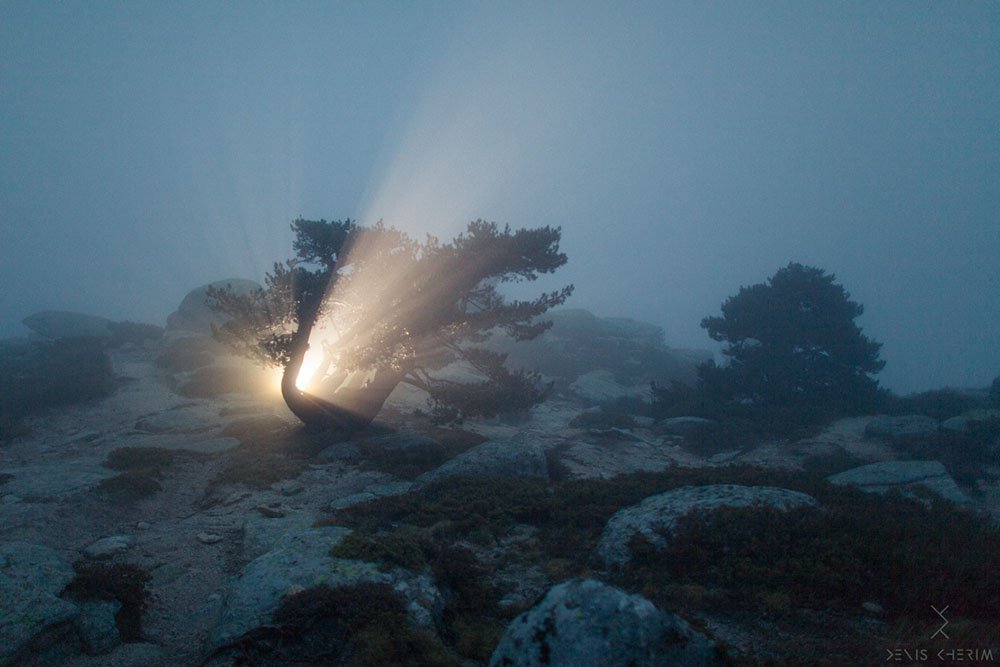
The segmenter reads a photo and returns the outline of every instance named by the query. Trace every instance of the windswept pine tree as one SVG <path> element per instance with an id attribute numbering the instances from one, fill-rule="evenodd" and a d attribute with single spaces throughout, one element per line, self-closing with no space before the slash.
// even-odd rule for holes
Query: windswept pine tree
<path id="1" fill-rule="evenodd" d="M 283 368 L 281 392 L 290 410 L 308 426 L 353 431 L 370 424 L 396 385 L 407 383 L 428 392 L 435 416 L 444 419 L 494 415 L 499 412 L 525 409 L 541 401 L 545 391 L 538 373 L 505 367 L 506 356 L 478 346 L 494 332 L 502 332 L 518 341 L 534 338 L 551 325 L 536 319 L 552 307 L 563 303 L 573 290 L 571 285 L 528 301 L 508 300 L 499 289 L 503 283 L 534 280 L 541 274 L 554 272 L 568 260 L 559 250 L 560 228 L 517 229 L 477 220 L 448 244 L 429 236 L 421 243 L 380 222 L 367 228 L 352 221 L 298 220 L 293 221 L 295 259 L 275 264 L 262 289 L 242 296 L 228 289 L 210 289 L 209 304 L 232 319 L 215 330 L 215 336 L 262 366 Z M 459 359 L 480 376 L 476 381 L 445 378 L 434 372 Z"/>

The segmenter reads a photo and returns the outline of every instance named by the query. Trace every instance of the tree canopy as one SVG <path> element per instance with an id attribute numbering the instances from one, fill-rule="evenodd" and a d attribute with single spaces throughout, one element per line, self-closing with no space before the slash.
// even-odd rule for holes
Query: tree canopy
<path id="1" fill-rule="evenodd" d="M 886 363 L 878 358 L 881 344 L 866 337 L 854 321 L 863 313 L 863 306 L 850 299 L 850 294 L 822 269 L 791 263 L 778 271 L 766 282 L 742 288 L 723 303 L 721 316 L 705 317 L 701 324 L 713 339 L 728 344 L 723 351 L 729 362 L 721 367 L 711 363 L 701 368 L 700 377 L 703 391 L 713 400 L 760 408 L 824 408 L 831 411 L 848 412 L 862 410 L 871 405 L 877 395 L 878 384 L 871 376 L 879 372 Z"/>
<path id="2" fill-rule="evenodd" d="M 563 303 L 573 290 L 571 285 L 527 301 L 506 299 L 501 290 L 502 283 L 534 280 L 541 274 L 553 272 L 568 260 L 559 250 L 560 228 L 516 229 L 477 219 L 464 232 L 447 244 L 429 235 L 422 243 L 381 222 L 365 228 L 352 221 L 296 220 L 292 224 L 296 258 L 274 265 L 261 290 L 242 296 L 230 290 L 211 290 L 210 305 L 233 318 L 215 333 L 240 353 L 264 365 L 284 367 L 283 394 L 292 411 L 308 424 L 355 428 L 370 421 L 394 387 L 402 381 L 427 391 L 438 417 L 489 416 L 505 409 L 525 409 L 541 400 L 544 392 L 537 373 L 507 369 L 504 356 L 475 345 L 499 330 L 517 340 L 532 339 L 550 326 L 535 319 L 550 308 Z M 477 380 L 438 377 L 434 371 L 457 359 L 479 375 Z M 306 354 L 312 345 L 313 368 L 307 368 Z"/>

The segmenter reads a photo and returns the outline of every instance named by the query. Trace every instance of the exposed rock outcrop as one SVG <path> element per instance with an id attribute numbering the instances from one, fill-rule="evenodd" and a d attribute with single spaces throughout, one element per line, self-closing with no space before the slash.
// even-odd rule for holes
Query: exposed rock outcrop
<path id="1" fill-rule="evenodd" d="M 579 667 L 609 667 L 618 666 L 651 667 L 664 665 L 689 666 L 715 664 L 714 644 L 703 635 L 695 631 L 680 617 L 660 610 L 642 596 L 630 595 L 619 589 L 592 579 L 574 579 L 553 587 L 540 603 L 511 622 L 491 658 L 490 667 L 560 665 Z"/>
<path id="2" fill-rule="evenodd" d="M 447 461 L 437 469 L 426 473 L 417 478 L 416 485 L 421 486 L 444 479 L 463 476 L 474 477 L 503 478 L 548 477 L 548 470 L 544 450 L 539 442 L 529 437 L 516 437 L 514 438 L 487 441 Z"/>
<path id="3" fill-rule="evenodd" d="M 167 319 L 167 329 L 190 331 L 201 333 L 210 333 L 212 324 L 219 325 L 226 321 L 224 316 L 210 309 L 206 302 L 208 287 L 224 288 L 229 284 L 237 294 L 246 294 L 261 288 L 258 283 L 247 279 L 233 278 L 213 282 L 196 288 L 189 292 L 184 298 L 175 312 L 169 315 Z"/>
<path id="4" fill-rule="evenodd" d="M 841 485 L 853 485 L 870 492 L 884 493 L 893 488 L 899 489 L 904 493 L 912 496 L 915 487 L 919 486 L 929 489 L 945 499 L 958 503 L 970 503 L 968 496 L 962 491 L 943 465 L 937 461 L 887 461 L 853 468 L 829 477 L 830 482 Z"/>
<path id="5" fill-rule="evenodd" d="M 801 506 L 816 506 L 816 500 L 804 493 L 773 487 L 722 484 L 718 485 L 694 486 L 684 487 L 649 497 L 635 505 L 618 511 L 608 521 L 596 550 L 598 557 L 609 565 L 622 565 L 630 559 L 629 544 L 632 537 L 638 533 L 647 539 L 653 546 L 661 549 L 667 546 L 666 536 L 680 518 L 694 511 L 706 511 L 724 507 L 767 506 L 785 510 Z"/>

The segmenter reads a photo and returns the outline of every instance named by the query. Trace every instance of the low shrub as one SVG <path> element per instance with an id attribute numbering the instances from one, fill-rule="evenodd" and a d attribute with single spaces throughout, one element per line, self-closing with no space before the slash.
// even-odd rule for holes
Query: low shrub
<path id="1" fill-rule="evenodd" d="M 326 585 L 319 585 L 285 597 L 273 615 L 273 624 L 252 631 L 224 649 L 236 653 L 234 664 L 248 664 L 262 667 L 303 663 L 352 666 L 453 667 L 456 663 L 437 637 L 427 630 L 413 626 L 408 619 L 403 601 L 388 584 L 363 583 L 357 585 L 332 588 Z"/>
<path id="2" fill-rule="evenodd" d="M 101 480 L 98 487 L 99 491 L 121 500 L 134 501 L 155 494 L 163 489 L 156 477 L 158 470 L 150 468 L 129 470 L 115 476 Z"/>
<path id="3" fill-rule="evenodd" d="M 92 600 L 117 600 L 122 605 L 115 618 L 117 626 L 123 640 L 127 642 L 141 641 L 142 637 L 142 618 L 150 597 L 146 585 L 150 578 L 149 573 L 134 564 L 108 564 L 78 563 L 74 565 L 76 575 L 63 592 L 63 596 L 79 601 Z"/>
<path id="4" fill-rule="evenodd" d="M 78 403 L 106 397 L 116 389 L 116 383 L 110 360 L 105 352 L 103 342 L 96 338 L 69 338 L 45 343 L 33 342 L 15 345 L 7 344 L 0 346 L 0 437 L 5 439 L 26 433 L 22 420 L 26 417 L 54 407 Z"/>

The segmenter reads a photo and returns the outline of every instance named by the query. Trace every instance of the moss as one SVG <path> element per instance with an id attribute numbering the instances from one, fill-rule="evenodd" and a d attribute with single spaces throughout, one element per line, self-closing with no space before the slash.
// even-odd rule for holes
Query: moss
<path id="1" fill-rule="evenodd" d="M 158 470 L 173 463 L 178 454 L 177 451 L 164 448 L 152 447 L 125 447 L 113 450 L 108 455 L 102 465 L 110 469 L 123 471 L 145 469 L 153 469 Z"/>
<path id="2" fill-rule="evenodd" d="M 402 599 L 386 584 L 364 583 L 359 585 L 332 588 L 323 584 L 286 597 L 273 615 L 273 624 L 244 636 L 235 647 L 240 654 L 234 664 L 279 665 L 306 663 L 319 664 L 381 666 L 443 667 L 456 664 L 439 639 L 427 630 L 415 627 L 409 622 Z"/>
<path id="3" fill-rule="evenodd" d="M 162 490 L 160 483 L 156 480 L 157 470 L 153 469 L 136 469 L 127 471 L 115 476 L 101 480 L 99 484 L 99 491 L 113 496 L 118 499 L 130 500 L 134 501 L 154 494 Z"/>
<path id="4" fill-rule="evenodd" d="M 74 565 L 76 575 L 63 592 L 64 596 L 78 601 L 91 600 L 117 600 L 122 605 L 115 618 L 117 627 L 124 641 L 140 641 L 142 637 L 142 617 L 148 603 L 149 594 L 145 586 L 150 579 L 149 573 L 134 564 L 104 564 L 78 563 Z"/>
<path id="5" fill-rule="evenodd" d="M 423 544 L 428 541 L 427 531 L 404 527 L 390 533 L 368 536 L 358 533 L 351 533 L 329 551 L 332 557 L 366 561 L 381 564 L 383 569 L 398 567 L 419 571 L 428 566 Z"/>

